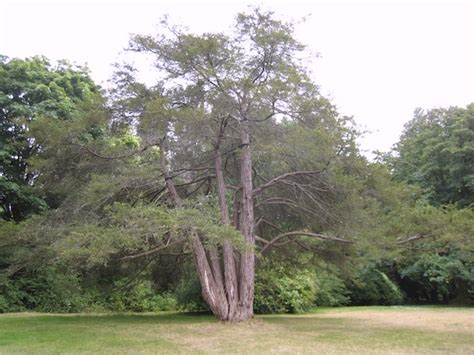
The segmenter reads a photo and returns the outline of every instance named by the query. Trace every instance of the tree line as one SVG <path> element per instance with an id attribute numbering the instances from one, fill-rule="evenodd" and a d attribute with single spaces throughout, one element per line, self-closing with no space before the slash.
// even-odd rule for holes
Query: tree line
<path id="1" fill-rule="evenodd" d="M 474 177 L 474 106 L 416 111 L 392 152 L 381 154 L 376 162 L 370 162 L 358 151 L 358 128 L 350 117 L 342 116 L 314 83 L 303 59 L 304 46 L 293 37 L 293 24 L 276 19 L 272 13 L 256 10 L 238 15 L 231 33 L 194 34 L 164 21 L 157 36 L 136 35 L 130 40 L 129 51 L 152 58 L 158 79 L 152 86 L 140 82 L 137 70 L 130 64 L 117 65 L 111 90 L 105 91 L 92 81 L 87 70 L 64 61 L 53 65 L 45 58 L 0 59 L 0 164 L 0 310 L 80 311 L 90 309 L 132 310 L 136 311 L 169 309 L 210 310 L 222 321 L 239 321 L 251 318 L 254 312 L 299 312 L 316 305 L 472 302 L 474 275 L 472 252 Z"/>

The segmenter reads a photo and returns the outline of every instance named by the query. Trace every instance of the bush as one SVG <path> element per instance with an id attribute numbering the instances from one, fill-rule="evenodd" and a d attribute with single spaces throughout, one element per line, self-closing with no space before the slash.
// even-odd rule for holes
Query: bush
<path id="1" fill-rule="evenodd" d="M 353 304 L 366 305 L 394 305 L 403 303 L 404 298 L 402 293 L 398 286 L 384 273 L 374 268 L 370 267 L 369 268 L 365 268 L 354 278 L 351 289 L 351 300 Z"/>
<path id="2" fill-rule="evenodd" d="M 262 265 L 256 272 L 254 308 L 256 313 L 299 313 L 308 310 L 314 303 L 316 289 L 314 281 L 315 274 L 307 270 L 295 270 L 293 274 L 289 269 L 279 265 L 272 265 L 271 263 Z"/>
<path id="3" fill-rule="evenodd" d="M 175 311 L 178 309 L 178 305 L 176 297 L 173 294 L 167 293 L 163 294 L 156 294 L 149 299 L 145 303 L 147 310 L 155 312 L 162 311 Z"/>
<path id="4" fill-rule="evenodd" d="M 24 294 L 15 284 L 5 277 L 0 277 L 0 313 L 21 311 L 25 309 L 23 306 L 21 299 Z"/>
<path id="5" fill-rule="evenodd" d="M 11 312 L 27 310 L 35 310 L 45 312 L 77 312 L 82 310 L 86 305 L 85 300 L 82 296 L 82 291 L 78 275 L 71 273 L 65 273 L 57 267 L 45 267 L 36 270 L 30 273 L 19 276 L 13 279 L 3 278 L 0 282 L 0 289 L 2 296 L 0 302 L 0 312 Z"/>
<path id="6" fill-rule="evenodd" d="M 205 302 L 202 296 L 202 292 L 200 283 L 197 275 L 193 274 L 183 279 L 182 279 L 175 291 L 175 294 L 177 301 L 178 308 L 185 311 L 196 312 L 209 311 L 209 307 Z"/>
<path id="7" fill-rule="evenodd" d="M 320 306 L 330 306 L 328 307 L 342 306 L 346 305 L 350 303 L 349 291 L 345 283 L 341 278 L 334 274 L 329 272 L 323 271 L 318 271 L 316 278 L 316 290 L 315 305 Z"/>
<path id="8" fill-rule="evenodd" d="M 151 282 L 142 280 L 132 280 L 124 278 L 114 282 L 114 290 L 110 296 L 107 308 L 114 311 L 125 312 L 125 311 L 142 312 L 165 311 L 176 310 L 177 306 L 176 298 L 168 294 L 159 295 L 154 292 Z"/>
<path id="9" fill-rule="evenodd" d="M 177 309 L 177 302 L 175 296 L 167 293 L 163 294 L 155 294 L 151 282 L 140 280 L 132 280 L 128 278 L 122 278 L 110 285 L 105 284 L 101 289 L 94 287 L 83 288 L 82 284 L 83 280 L 79 275 L 70 272 L 67 274 L 56 267 L 46 267 L 10 280 L 5 277 L 0 278 L 0 312 L 14 312 L 28 310 L 44 312 L 64 312 L 103 311 L 108 310 L 122 312 L 130 311 L 139 312 L 171 311 Z"/>
<path id="10" fill-rule="evenodd" d="M 452 255 L 423 254 L 413 263 L 400 268 L 399 270 L 402 281 L 402 285 L 409 286 L 408 294 L 411 299 L 417 302 L 447 302 L 456 297 L 461 297 L 467 300 L 470 296 L 474 295 L 474 270 L 473 266 Z M 467 295 L 462 295 L 463 291 Z"/>

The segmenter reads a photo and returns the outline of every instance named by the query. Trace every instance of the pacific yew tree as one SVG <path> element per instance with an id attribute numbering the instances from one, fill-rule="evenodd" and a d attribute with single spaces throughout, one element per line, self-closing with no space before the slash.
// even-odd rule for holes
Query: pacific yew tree
<path id="1" fill-rule="evenodd" d="M 186 200 L 198 194 L 216 197 L 223 234 L 213 239 L 201 228 L 190 223 L 185 232 L 190 240 L 204 299 L 218 319 L 229 321 L 241 321 L 253 317 L 254 280 L 257 246 L 265 253 L 273 247 L 302 236 L 346 243 L 346 239 L 321 233 L 331 219 L 338 219 L 330 211 L 330 200 L 335 198 L 327 179 L 332 161 L 347 154 L 353 148 L 352 133 L 311 80 L 298 56 L 305 49 L 293 36 L 292 25 L 274 19 L 273 15 L 256 10 L 248 14 L 239 14 L 232 34 L 210 33 L 195 35 L 163 22 L 166 33 L 155 36 L 135 35 L 131 41 L 130 50 L 151 56 L 162 80 L 151 89 L 137 82 L 130 67 L 125 67 L 117 74 L 114 110 L 115 122 L 118 127 L 125 122 L 135 127 L 144 149 L 155 146 L 159 149 L 159 167 L 164 186 L 155 200 L 165 202 L 169 208 L 186 209 Z"/>

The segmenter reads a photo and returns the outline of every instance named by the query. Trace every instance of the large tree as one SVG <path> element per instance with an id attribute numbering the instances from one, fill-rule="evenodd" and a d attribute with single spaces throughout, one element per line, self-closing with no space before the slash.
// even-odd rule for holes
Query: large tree
<path id="1" fill-rule="evenodd" d="M 31 130 L 32 123 L 41 118 L 52 120 L 71 120 L 79 110 L 80 105 L 91 100 L 98 95 L 98 86 L 92 81 L 84 68 L 74 67 L 66 62 L 59 62 L 57 66 L 53 66 L 46 58 L 38 57 L 27 59 L 10 59 L 0 55 L 0 203 L 1 207 L 0 215 L 2 219 L 19 221 L 29 215 L 46 207 L 43 194 L 34 190 L 33 184 L 38 176 L 39 172 L 30 166 L 29 160 L 37 156 L 41 149 L 36 137 Z"/>
<path id="2" fill-rule="evenodd" d="M 220 218 L 221 231 L 228 232 L 217 242 L 210 237 L 209 229 L 190 223 L 186 231 L 190 240 L 204 299 L 214 314 L 221 320 L 232 321 L 246 320 L 253 316 L 254 279 L 256 246 L 261 246 L 264 251 L 300 236 L 346 242 L 343 238 L 331 237 L 319 232 L 338 220 L 337 212 L 330 209 L 338 197 L 326 179 L 331 161 L 354 152 L 353 133 L 319 92 L 298 57 L 304 47 L 294 39 L 292 25 L 274 19 L 273 15 L 256 10 L 248 14 L 239 14 L 233 33 L 195 35 L 165 24 L 168 33 L 155 36 L 135 36 L 131 42 L 131 50 L 151 55 L 163 81 L 149 91 L 131 80 L 130 73 L 121 72 L 122 99 L 116 106 L 116 122 L 126 117 L 136 127 L 144 145 L 157 145 L 161 156 L 159 163 L 170 205 L 179 210 L 186 208 L 186 200 L 199 189 L 207 188 L 207 194 L 216 193 Z M 232 230 L 240 231 L 244 243 L 238 243 Z"/>
<path id="3" fill-rule="evenodd" d="M 474 202 L 474 105 L 471 104 L 465 108 L 452 107 L 447 109 L 442 108 L 425 111 L 417 109 L 413 118 L 407 125 L 394 151 L 394 157 L 390 160 L 393 164 L 394 175 L 397 180 L 421 186 L 429 202 L 435 205 L 450 204 L 456 204 L 461 207 L 468 206 Z"/>

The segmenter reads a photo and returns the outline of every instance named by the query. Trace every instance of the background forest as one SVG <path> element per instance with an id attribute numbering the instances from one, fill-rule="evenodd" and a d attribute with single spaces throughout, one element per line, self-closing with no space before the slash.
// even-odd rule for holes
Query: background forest
<path id="1" fill-rule="evenodd" d="M 238 16 L 234 34 L 191 34 L 165 23 L 166 35 L 133 37 L 129 50 L 152 57 L 161 79 L 153 86 L 143 84 L 132 65 L 119 65 L 108 92 L 94 83 L 86 69 L 62 61 L 54 64 L 42 57 L 23 59 L 0 57 L 0 312 L 31 310 L 54 312 L 103 311 L 209 310 L 210 296 L 201 291 L 205 267 L 212 271 L 217 285 L 221 267 L 226 291 L 229 287 L 229 259 L 241 271 L 255 252 L 255 293 L 253 307 L 256 313 L 301 312 L 315 306 L 427 303 L 472 304 L 474 293 L 474 105 L 415 111 L 394 149 L 369 162 L 358 149 L 359 132 L 352 118 L 341 116 L 328 99 L 322 96 L 298 55 L 305 48 L 292 37 L 292 25 L 275 20 L 271 14 L 256 12 Z M 245 206 L 246 182 L 250 184 L 251 208 Z M 199 264 L 199 247 L 209 265 Z M 243 164 L 250 155 L 252 165 Z M 237 270 L 237 278 L 246 274 Z"/>

